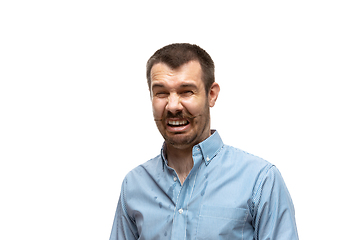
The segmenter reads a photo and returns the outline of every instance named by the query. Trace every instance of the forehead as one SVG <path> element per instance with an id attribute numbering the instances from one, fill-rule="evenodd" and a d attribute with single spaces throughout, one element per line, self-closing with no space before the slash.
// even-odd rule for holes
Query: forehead
<path id="1" fill-rule="evenodd" d="M 164 63 L 158 63 L 153 66 L 151 70 L 151 86 L 153 87 L 154 85 L 158 86 L 160 84 L 166 87 L 175 87 L 178 85 L 182 85 L 185 83 L 189 83 L 196 84 L 198 87 L 203 86 L 202 75 L 202 71 L 200 63 L 197 61 L 191 61 L 184 64 L 179 67 L 180 68 L 173 69 Z"/>

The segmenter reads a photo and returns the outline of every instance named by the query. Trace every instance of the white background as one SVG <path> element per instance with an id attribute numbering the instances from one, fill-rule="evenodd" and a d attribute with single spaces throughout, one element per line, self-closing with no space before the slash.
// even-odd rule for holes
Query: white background
<path id="1" fill-rule="evenodd" d="M 232 145 L 272 162 L 280 169 L 294 201 L 300 239 L 353 239 L 358 235 L 360 194 L 358 176 L 360 136 L 359 122 L 360 38 L 360 10 L 358 1 L 240 1 L 123 1 L 92 0 L 30 1 L 5 0 L 0 3 L 0 214 L 1 223 L 0 239 L 109 239 L 110 232 L 123 178 L 129 170 L 160 153 L 162 139 L 152 119 L 151 105 L 145 77 L 145 65 L 148 58 L 160 47 L 175 42 L 188 42 L 198 44 L 212 56 L 216 66 L 216 80 L 221 86 L 220 98 L 212 111 L 212 127 L 218 130 L 226 144 Z"/>

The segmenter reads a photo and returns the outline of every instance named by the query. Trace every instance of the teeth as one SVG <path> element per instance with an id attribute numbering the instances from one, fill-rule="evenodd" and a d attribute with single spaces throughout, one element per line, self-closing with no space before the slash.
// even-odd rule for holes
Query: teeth
<path id="1" fill-rule="evenodd" d="M 169 124 L 172 125 L 178 126 L 179 125 L 185 125 L 187 122 L 187 120 L 183 120 L 181 121 L 169 121 Z"/>

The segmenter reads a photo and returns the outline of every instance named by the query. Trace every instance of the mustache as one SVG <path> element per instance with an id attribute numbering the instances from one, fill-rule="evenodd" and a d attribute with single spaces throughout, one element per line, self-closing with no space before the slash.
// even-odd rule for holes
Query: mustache
<path id="1" fill-rule="evenodd" d="M 155 121 L 161 121 L 168 118 L 172 118 L 189 119 L 195 119 L 195 118 L 200 116 L 203 114 L 193 115 L 187 113 L 181 112 L 177 112 L 179 113 L 174 114 L 170 112 L 167 112 L 165 116 L 161 118 L 158 119 L 154 118 Z"/>

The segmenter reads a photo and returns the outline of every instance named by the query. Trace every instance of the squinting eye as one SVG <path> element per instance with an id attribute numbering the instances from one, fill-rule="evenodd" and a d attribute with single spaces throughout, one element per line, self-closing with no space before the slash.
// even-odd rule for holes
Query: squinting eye
<path id="1" fill-rule="evenodd" d="M 159 92 L 155 94 L 157 97 L 162 98 L 166 97 L 168 94 L 164 92 Z"/>
<path id="2" fill-rule="evenodd" d="M 187 91 L 184 91 L 182 94 L 185 96 L 191 96 L 193 93 L 193 91 L 189 91 L 191 90 Z"/>

